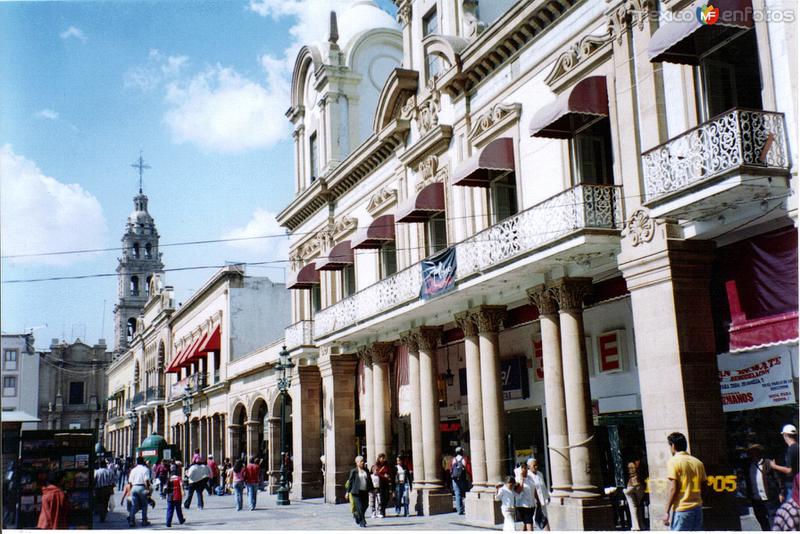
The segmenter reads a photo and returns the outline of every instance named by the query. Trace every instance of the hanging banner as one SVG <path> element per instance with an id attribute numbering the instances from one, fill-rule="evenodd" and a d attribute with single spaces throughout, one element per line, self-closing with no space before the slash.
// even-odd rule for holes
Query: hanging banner
<path id="1" fill-rule="evenodd" d="M 732 354 L 718 354 L 719 378 L 724 412 L 731 412 L 791 404 L 795 404 L 795 398 L 790 357 L 788 351 L 779 353 L 761 352 L 752 355 Z"/>
<path id="2" fill-rule="evenodd" d="M 456 267 L 456 249 L 452 247 L 428 259 L 421 262 L 422 274 L 422 284 L 420 292 L 420 298 L 426 300 L 447 292 L 453 289 L 455 285 Z"/>

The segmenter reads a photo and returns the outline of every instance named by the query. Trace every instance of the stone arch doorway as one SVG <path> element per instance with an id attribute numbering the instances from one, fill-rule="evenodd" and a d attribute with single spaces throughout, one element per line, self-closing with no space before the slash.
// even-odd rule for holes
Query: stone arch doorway
<path id="1" fill-rule="evenodd" d="M 271 415 L 268 419 L 269 423 L 270 444 L 269 467 L 270 492 L 275 493 L 279 485 L 280 477 L 281 462 L 283 458 L 282 452 L 288 453 L 289 457 L 292 457 L 293 442 L 292 421 L 292 399 L 288 392 L 285 396 L 278 393 L 273 401 Z M 286 434 L 285 445 L 285 449 L 281 452 L 281 408 L 284 398 L 286 403 L 285 410 L 285 430 Z M 286 467 L 289 471 L 289 477 L 292 477 L 292 470 L 290 465 Z"/>
<path id="2" fill-rule="evenodd" d="M 229 434 L 231 449 L 231 459 L 232 461 L 246 456 L 247 452 L 246 431 L 247 411 L 244 405 L 240 403 L 234 408 L 229 429 Z"/>

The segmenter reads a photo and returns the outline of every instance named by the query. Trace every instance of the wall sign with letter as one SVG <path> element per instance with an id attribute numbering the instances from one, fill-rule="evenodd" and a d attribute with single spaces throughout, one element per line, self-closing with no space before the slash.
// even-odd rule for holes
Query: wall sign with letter
<path id="1" fill-rule="evenodd" d="M 606 374 L 624 371 L 625 369 L 624 359 L 625 347 L 625 330 L 615 330 L 613 331 L 605 332 L 597 336 L 597 347 L 596 368 L 599 374 Z"/>
<path id="2" fill-rule="evenodd" d="M 534 381 L 539 382 L 544 380 L 543 359 L 543 351 L 541 339 L 533 338 L 533 371 Z"/>
<path id="3" fill-rule="evenodd" d="M 738 411 L 775 406 L 795 404 L 795 398 L 789 350 L 765 351 L 753 354 L 721 354 L 717 356 L 722 402 L 724 412 Z"/>

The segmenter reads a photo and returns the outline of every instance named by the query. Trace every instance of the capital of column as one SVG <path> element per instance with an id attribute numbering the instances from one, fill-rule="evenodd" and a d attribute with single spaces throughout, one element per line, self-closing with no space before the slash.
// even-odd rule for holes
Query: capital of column
<path id="1" fill-rule="evenodd" d="M 357 358 L 362 361 L 363 361 L 365 366 L 371 367 L 373 362 L 372 347 L 368 345 L 366 346 L 362 346 L 357 348 Z"/>
<path id="2" fill-rule="evenodd" d="M 478 334 L 492 333 L 498 333 L 506 316 L 506 306 L 494 306 L 484 305 L 470 310 L 472 316 L 477 326 Z"/>
<path id="3" fill-rule="evenodd" d="M 550 315 L 557 314 L 558 310 L 558 303 L 554 300 L 550 291 L 543 283 L 527 290 L 527 293 L 530 303 L 537 307 L 540 315 Z"/>
<path id="4" fill-rule="evenodd" d="M 410 353 L 417 353 L 419 350 L 419 346 L 417 337 L 414 331 L 408 331 L 401 334 L 400 337 L 401 343 L 405 345 Z"/>
<path id="5" fill-rule="evenodd" d="M 229 430 L 239 430 L 244 425 L 236 424 L 231 424 L 227 426 Z M 180 423 L 177 424 L 180 425 Z"/>
<path id="6" fill-rule="evenodd" d="M 441 338 L 442 331 L 442 327 L 438 326 L 422 326 L 413 330 L 420 351 L 431 352 L 436 349 Z"/>
<path id="7" fill-rule="evenodd" d="M 394 354 L 394 344 L 391 342 L 376 342 L 371 345 L 371 354 L 373 363 L 377 363 L 380 364 L 389 362 Z"/>
<path id="8" fill-rule="evenodd" d="M 247 421 L 246 420 L 245 425 L 248 429 L 252 427 L 254 427 L 261 424 L 259 421 Z"/>
<path id="9" fill-rule="evenodd" d="M 318 368 L 321 376 L 325 378 L 336 376 L 350 375 L 354 372 L 357 363 L 357 359 L 356 355 L 350 354 L 332 355 L 329 346 L 326 355 L 323 355 L 321 350 L 320 357 L 317 361 Z"/>
<path id="10" fill-rule="evenodd" d="M 457 325 L 462 331 L 465 337 L 475 337 L 478 333 L 476 324 L 474 318 L 470 312 L 466 311 L 455 314 L 454 318 Z"/>
<path id="11" fill-rule="evenodd" d="M 412 14 L 412 9 L 411 0 L 401 0 L 398 6 L 397 13 L 397 20 L 402 26 L 406 26 L 410 23 Z"/>
<path id="12" fill-rule="evenodd" d="M 560 311 L 579 311 L 583 309 L 583 302 L 586 296 L 590 294 L 592 289 L 592 283 L 590 278 L 565 278 L 559 280 L 548 288 L 552 297 L 558 303 Z"/>

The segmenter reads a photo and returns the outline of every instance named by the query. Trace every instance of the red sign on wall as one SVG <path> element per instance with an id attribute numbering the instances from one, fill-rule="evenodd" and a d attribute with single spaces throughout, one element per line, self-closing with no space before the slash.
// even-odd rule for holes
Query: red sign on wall
<path id="1" fill-rule="evenodd" d="M 623 331 L 617 330 L 598 335 L 598 369 L 600 373 L 607 373 L 619 371 L 623 370 L 623 350 L 624 340 Z"/>
<path id="2" fill-rule="evenodd" d="M 542 341 L 534 339 L 533 341 L 534 353 L 533 357 L 534 365 L 534 380 L 538 382 L 544 380 L 543 361 L 543 356 Z"/>

